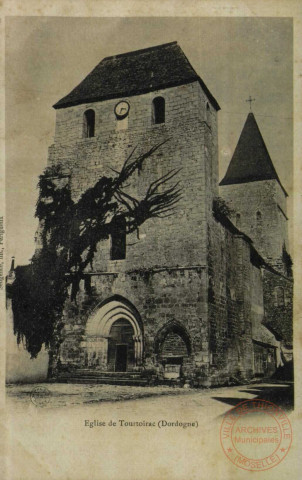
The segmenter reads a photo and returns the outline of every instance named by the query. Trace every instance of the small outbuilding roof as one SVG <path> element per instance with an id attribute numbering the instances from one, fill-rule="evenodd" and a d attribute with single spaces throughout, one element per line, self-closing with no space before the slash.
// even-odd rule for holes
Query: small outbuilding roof
<path id="1" fill-rule="evenodd" d="M 221 108 L 202 80 L 195 71 L 177 42 L 172 42 L 166 44 L 109 57 L 104 58 L 86 77 L 78 86 L 54 105 L 55 109 L 63 108 L 75 105 L 116 98 L 131 96 L 198 81 L 206 94 L 210 102 L 217 111 Z"/>
<path id="2" fill-rule="evenodd" d="M 258 126 L 254 115 L 251 111 L 248 115 L 234 153 L 224 177 L 220 183 L 221 186 L 226 185 L 253 182 L 253 181 L 268 180 L 274 179 L 278 181 L 286 196 L 287 196 L 287 193 L 282 185 L 274 166 Z"/>

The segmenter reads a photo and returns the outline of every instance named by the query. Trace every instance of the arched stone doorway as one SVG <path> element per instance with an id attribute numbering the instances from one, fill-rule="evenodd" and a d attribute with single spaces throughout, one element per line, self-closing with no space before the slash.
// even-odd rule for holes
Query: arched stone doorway
<path id="1" fill-rule="evenodd" d="M 111 327 L 108 340 L 108 371 L 114 371 L 121 372 L 129 370 L 135 367 L 134 335 L 134 330 L 130 322 L 126 319 L 121 318 L 121 319 L 114 322 Z"/>
<path id="2" fill-rule="evenodd" d="M 190 362 L 191 352 L 192 354 L 191 341 L 189 335 L 185 328 L 179 322 L 171 322 L 163 327 L 156 335 L 154 349 L 158 363 L 162 365 L 164 370 L 164 376 L 167 378 L 179 378 Z"/>
<path id="3" fill-rule="evenodd" d="M 87 320 L 85 338 L 81 345 L 85 351 L 86 367 L 110 371 L 131 371 L 142 364 L 143 346 L 143 328 L 141 319 L 138 312 L 131 303 L 119 296 L 115 296 L 99 305 L 94 311 L 94 314 Z"/>

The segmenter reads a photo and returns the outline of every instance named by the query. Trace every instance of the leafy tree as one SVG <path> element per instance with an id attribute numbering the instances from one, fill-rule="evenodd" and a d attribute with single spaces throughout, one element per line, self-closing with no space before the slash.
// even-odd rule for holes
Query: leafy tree
<path id="1" fill-rule="evenodd" d="M 127 234 L 139 229 L 144 222 L 151 218 L 162 218 L 172 215 L 181 196 L 180 183 L 166 184 L 176 176 L 179 171 L 173 170 L 150 184 L 143 199 L 136 199 L 127 192 L 127 188 L 133 174 L 141 169 L 145 161 L 166 142 L 162 142 L 133 160 L 135 148 L 123 165 L 121 171 L 114 171 L 114 177 L 101 177 L 93 187 L 85 191 L 77 202 L 72 201 L 69 181 L 60 181 L 64 178 L 62 168 L 58 166 L 47 168 L 39 179 L 39 197 L 37 202 L 36 213 L 40 223 L 41 233 L 41 248 L 37 248 L 30 265 L 17 267 L 15 273 L 16 277 L 11 289 L 12 304 L 14 319 L 14 329 L 19 344 L 22 340 L 32 358 L 37 356 L 43 344 L 49 349 L 51 358 L 57 353 L 61 342 L 60 333 L 63 327 L 63 309 L 71 285 L 71 299 L 75 301 L 80 282 L 88 265 L 92 264 L 99 242 L 109 238 L 120 221 L 125 222 Z"/>

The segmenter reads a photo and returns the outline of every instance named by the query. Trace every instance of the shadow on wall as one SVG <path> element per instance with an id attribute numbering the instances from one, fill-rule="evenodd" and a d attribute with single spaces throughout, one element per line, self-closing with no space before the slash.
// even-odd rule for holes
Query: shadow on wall
<path id="1" fill-rule="evenodd" d="M 49 356 L 45 349 L 43 348 L 36 359 L 31 359 L 29 353 L 24 348 L 21 343 L 18 347 L 16 337 L 13 332 L 13 317 L 11 308 L 8 308 L 7 312 L 6 335 L 6 383 L 32 383 L 46 380 L 47 376 Z"/>

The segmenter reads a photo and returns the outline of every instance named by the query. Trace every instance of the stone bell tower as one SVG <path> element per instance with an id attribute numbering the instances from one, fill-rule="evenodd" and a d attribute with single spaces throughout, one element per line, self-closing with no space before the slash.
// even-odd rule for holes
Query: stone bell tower
<path id="1" fill-rule="evenodd" d="M 92 266 L 85 271 L 86 283 L 90 285 L 89 294 L 83 289 L 78 295 L 84 306 L 75 313 L 74 306 L 67 307 L 60 357 L 61 365 L 95 367 L 105 371 L 129 371 L 139 368 L 149 358 L 163 362 L 174 361 L 173 368 L 186 363 L 192 369 L 195 362 L 208 364 L 207 283 L 208 226 L 212 213 L 213 198 L 218 192 L 217 117 L 219 105 L 176 42 L 166 44 L 105 58 L 73 90 L 54 105 L 56 112 L 56 127 L 54 143 L 49 150 L 49 166 L 59 165 L 68 172 L 72 199 L 76 201 L 103 176 L 111 177 L 120 169 L 133 150 L 137 156 L 159 144 L 164 143 L 132 178 L 126 191 L 133 197 L 143 199 L 151 183 L 172 172 L 177 172 L 177 181 L 181 183 L 182 197 L 172 215 L 146 221 L 137 232 L 123 235 L 122 227 L 106 240 L 99 242 Z"/>
<path id="2" fill-rule="evenodd" d="M 236 148 L 226 173 L 220 184 L 220 193 L 233 210 L 232 219 L 233 223 L 253 240 L 255 247 L 268 263 L 274 266 L 280 271 L 284 271 L 283 258 L 284 252 L 288 247 L 288 236 L 286 204 L 287 194 L 277 174 L 253 113 L 249 112 Z"/>

